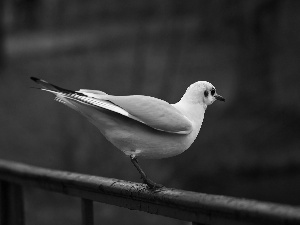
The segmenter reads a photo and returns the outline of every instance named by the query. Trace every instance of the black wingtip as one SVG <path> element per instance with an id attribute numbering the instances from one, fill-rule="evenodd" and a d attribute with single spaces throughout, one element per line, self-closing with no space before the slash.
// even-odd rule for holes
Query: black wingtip
<path id="1" fill-rule="evenodd" d="M 40 80 L 39 78 L 34 77 L 30 77 L 30 79 L 36 82 Z"/>
<path id="2" fill-rule="evenodd" d="M 30 77 L 31 81 L 32 80 L 43 87 L 45 89 L 59 92 L 66 93 L 70 93 L 74 94 L 75 93 L 79 95 L 84 96 L 82 93 L 77 92 L 70 90 L 62 88 L 47 82 L 47 81 L 34 77 Z"/>

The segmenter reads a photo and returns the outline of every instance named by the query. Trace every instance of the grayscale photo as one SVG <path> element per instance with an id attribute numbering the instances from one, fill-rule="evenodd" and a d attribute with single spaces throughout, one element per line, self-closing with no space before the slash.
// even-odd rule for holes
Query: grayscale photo
<path id="1" fill-rule="evenodd" d="M 294 0 L 157 0 L 153 1 L 95 0 L 7 0 L 0 3 L 0 225 L 86 225 L 107 224 L 146 225 L 163 224 L 167 225 L 300 224 L 300 1 Z"/>

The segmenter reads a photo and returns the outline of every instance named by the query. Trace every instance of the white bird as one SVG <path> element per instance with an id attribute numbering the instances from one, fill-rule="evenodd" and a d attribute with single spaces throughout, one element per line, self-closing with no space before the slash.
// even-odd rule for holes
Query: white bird
<path id="1" fill-rule="evenodd" d="M 204 81 L 199 81 L 190 85 L 179 102 L 172 104 L 157 98 L 142 95 L 120 96 L 109 95 L 101 91 L 95 90 L 82 89 L 75 91 L 64 89 L 32 76 L 31 79 L 42 86 L 41 90 L 47 91 L 52 93 L 56 96 L 55 100 L 64 104 L 84 115 L 91 123 L 95 125 L 106 138 L 109 141 L 128 156 L 141 175 L 143 180 L 151 189 L 163 187 L 149 179 L 138 164 L 137 157 L 152 158 L 165 158 L 174 156 L 180 154 L 189 148 L 196 138 L 200 130 L 203 121 L 206 108 L 216 100 L 225 101 L 223 97 L 217 94 L 215 88 L 211 83 Z"/>

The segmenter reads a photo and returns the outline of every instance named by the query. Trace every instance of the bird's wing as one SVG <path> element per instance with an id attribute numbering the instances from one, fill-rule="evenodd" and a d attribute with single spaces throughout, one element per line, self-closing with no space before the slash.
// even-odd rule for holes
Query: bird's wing
<path id="1" fill-rule="evenodd" d="M 133 96 L 112 96 L 100 91 L 82 89 L 79 91 L 73 91 L 64 89 L 37 78 L 31 77 L 32 80 L 44 87 L 42 90 L 50 92 L 56 95 L 55 101 L 56 100 L 65 104 L 64 98 L 72 100 L 82 104 L 88 105 L 92 107 L 104 109 L 112 111 L 135 120 L 151 127 L 155 129 L 171 133 L 186 134 L 190 133 L 192 130 L 192 124 L 187 117 L 186 117 L 170 104 L 162 100 L 147 96 L 141 96 L 137 95 Z M 71 106 L 70 106 L 72 109 L 77 109 Z"/>
<path id="2" fill-rule="evenodd" d="M 173 133 L 187 134 L 192 131 L 192 124 L 190 120 L 173 106 L 165 101 L 158 99 L 153 97 L 140 95 L 124 96 L 118 96 L 106 95 L 108 96 L 103 96 L 104 98 L 118 106 L 119 106 L 130 114 L 149 126 L 155 129 Z"/>
<path id="3" fill-rule="evenodd" d="M 78 91 L 76 92 L 82 93 L 89 97 L 98 98 L 98 96 L 107 95 L 106 93 L 98 90 L 82 89 L 81 89 Z"/>

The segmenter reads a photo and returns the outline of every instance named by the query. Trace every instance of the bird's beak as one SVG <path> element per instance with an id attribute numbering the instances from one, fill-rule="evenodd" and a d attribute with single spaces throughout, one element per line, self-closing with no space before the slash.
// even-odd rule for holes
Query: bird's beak
<path id="1" fill-rule="evenodd" d="M 224 98 L 221 96 L 217 94 L 214 95 L 214 96 L 216 100 L 222 101 L 225 102 L 225 98 Z"/>

